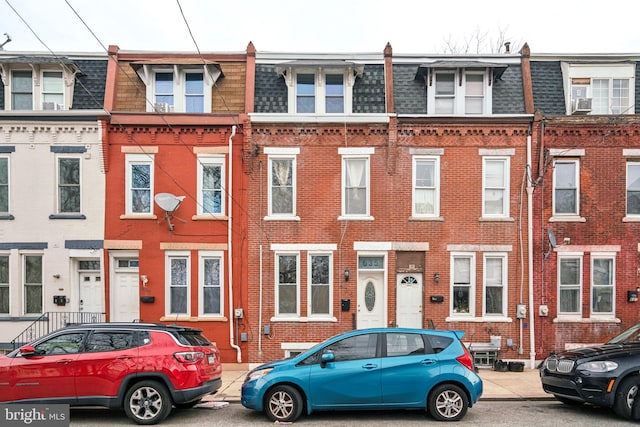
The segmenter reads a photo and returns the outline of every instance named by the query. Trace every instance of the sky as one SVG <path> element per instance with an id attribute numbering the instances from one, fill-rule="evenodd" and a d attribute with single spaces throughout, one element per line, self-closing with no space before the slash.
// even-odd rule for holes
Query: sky
<path id="1" fill-rule="evenodd" d="M 104 52 L 109 45 L 117 45 L 124 51 L 244 52 L 251 41 L 259 52 L 380 53 L 389 41 L 395 54 L 424 54 L 445 53 L 452 48 L 458 53 L 495 53 L 500 40 L 510 41 L 514 51 L 527 42 L 532 53 L 640 53 L 640 33 L 637 26 L 637 0 L 583 0 L 489 1 L 467 0 L 446 1 L 422 0 L 225 0 L 0 0 L 0 44 L 5 42 L 7 32 L 12 40 L 3 46 L 4 51 L 73 52 Z M 480 49 L 467 41 L 483 37 Z"/>

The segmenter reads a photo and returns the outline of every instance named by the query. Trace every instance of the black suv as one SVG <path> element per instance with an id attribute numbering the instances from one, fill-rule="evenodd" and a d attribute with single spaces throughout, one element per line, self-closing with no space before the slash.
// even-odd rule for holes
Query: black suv
<path id="1" fill-rule="evenodd" d="M 192 407 L 206 395 L 216 392 L 221 385 L 222 370 L 219 352 L 216 346 L 204 337 L 199 329 L 172 325 L 136 323 L 99 323 L 67 326 L 17 349 L 5 356 L 0 356 L 0 403 L 43 404 L 59 403 L 74 406 L 100 406 L 115 409 L 123 409 L 129 418 L 139 424 L 155 424 L 166 418 L 174 407 Z"/>
<path id="2" fill-rule="evenodd" d="M 637 396 L 640 383 L 640 322 L 602 345 L 575 349 L 551 355 L 543 361 L 540 367 L 541 380 L 544 391 L 551 394 L 560 401 L 569 404 L 578 404 L 587 403 L 612 408 L 620 416 L 627 419 L 632 418 L 632 409 Z"/>

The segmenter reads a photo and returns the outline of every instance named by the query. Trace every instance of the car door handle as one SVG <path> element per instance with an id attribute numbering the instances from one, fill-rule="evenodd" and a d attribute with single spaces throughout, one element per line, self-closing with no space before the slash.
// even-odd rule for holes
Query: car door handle
<path id="1" fill-rule="evenodd" d="M 119 360 L 128 360 L 133 358 L 135 356 L 128 355 L 124 355 L 116 358 Z"/>
<path id="2" fill-rule="evenodd" d="M 433 365 L 437 363 L 437 361 L 432 359 L 426 359 L 421 362 L 422 365 Z"/>
<path id="3" fill-rule="evenodd" d="M 378 367 L 376 364 L 365 364 L 367 365 L 363 365 L 363 369 L 365 369 L 369 370 L 374 369 Z"/>
<path id="4" fill-rule="evenodd" d="M 62 359 L 57 361 L 58 364 L 69 364 L 73 362 L 73 360 L 71 359 Z"/>

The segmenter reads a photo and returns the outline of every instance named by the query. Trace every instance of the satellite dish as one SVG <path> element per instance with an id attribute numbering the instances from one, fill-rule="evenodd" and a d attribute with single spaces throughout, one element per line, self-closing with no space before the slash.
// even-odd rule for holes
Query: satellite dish
<path id="1" fill-rule="evenodd" d="M 549 243 L 551 247 L 551 248 L 555 248 L 557 245 L 557 243 L 555 235 L 553 231 L 554 230 L 549 229 L 548 232 Z"/>
<path id="2" fill-rule="evenodd" d="M 166 220 L 169 227 L 169 231 L 174 231 L 174 226 L 171 222 L 171 218 L 174 218 L 173 212 L 178 209 L 181 203 L 185 198 L 185 196 L 176 196 L 170 193 L 159 193 L 154 196 L 155 202 L 159 207 L 165 211 L 165 218 L 157 223 L 159 224 Z M 186 224 L 186 220 L 176 217 L 175 218 Z"/>

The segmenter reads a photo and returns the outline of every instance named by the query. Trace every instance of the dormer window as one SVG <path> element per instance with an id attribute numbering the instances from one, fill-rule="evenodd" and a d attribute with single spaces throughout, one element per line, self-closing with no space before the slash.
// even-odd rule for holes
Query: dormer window
<path id="1" fill-rule="evenodd" d="M 288 105 L 288 112 L 294 114 L 343 114 L 352 112 L 352 93 L 356 78 L 362 74 L 363 66 L 353 63 L 338 61 L 296 61 L 283 64 L 277 67 L 277 72 L 283 76 L 289 90 Z"/>

